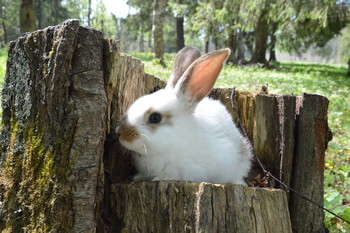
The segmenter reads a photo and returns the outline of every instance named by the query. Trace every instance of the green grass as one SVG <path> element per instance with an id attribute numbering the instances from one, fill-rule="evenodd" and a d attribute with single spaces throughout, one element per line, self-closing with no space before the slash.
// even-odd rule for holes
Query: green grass
<path id="1" fill-rule="evenodd" d="M 269 93 L 276 94 L 292 94 L 297 96 L 306 93 L 318 94 L 327 97 L 330 101 L 328 113 L 328 117 L 329 125 L 333 133 L 333 139 L 330 143 L 326 152 L 325 177 L 325 196 L 324 206 L 342 217 L 350 221 L 350 143 L 350 78 L 346 77 L 346 66 L 324 65 L 305 63 L 290 63 L 284 62 L 275 64 L 276 69 L 268 69 L 253 67 L 240 67 L 229 65 L 225 66 L 220 75 L 216 83 L 216 87 L 235 87 L 239 90 L 252 91 L 259 89 L 264 84 L 269 83 Z M 170 77 L 172 62 L 174 55 L 167 54 L 165 59 L 167 64 L 167 68 L 162 67 L 152 59 L 153 54 L 132 54 L 144 61 L 146 72 L 154 75 L 162 79 L 167 79 Z M 329 228 L 331 232 L 350 232 L 350 228 L 327 212 L 326 215 L 325 225 Z"/>
<path id="2" fill-rule="evenodd" d="M 300 95 L 304 92 L 318 94 L 327 97 L 330 101 L 328 114 L 329 118 L 329 125 L 333 132 L 333 139 L 329 144 L 326 155 L 325 174 L 325 200 L 324 204 L 326 208 L 330 209 L 344 218 L 350 221 L 350 167 L 350 78 L 345 77 L 346 71 L 346 66 L 321 65 L 302 63 L 281 63 L 276 65 L 276 69 L 270 69 L 272 70 L 250 67 L 225 66 L 216 84 L 216 87 L 235 87 L 240 90 L 252 91 L 259 88 L 265 83 L 269 83 L 269 92 L 275 94 L 289 94 Z M 174 54 L 166 54 L 165 59 L 167 64 L 167 68 L 161 67 L 157 61 L 153 60 L 153 54 L 147 53 L 132 53 L 132 55 L 139 58 L 144 61 L 146 72 L 154 75 L 162 79 L 169 79 Z M 350 229 L 345 227 L 345 224 L 336 219 L 331 215 L 326 212 L 326 218 L 325 225 L 333 232 L 345 232 L 350 231 Z M 5 74 L 7 54 L 7 49 L 0 49 L 0 84 L 2 87 Z"/>

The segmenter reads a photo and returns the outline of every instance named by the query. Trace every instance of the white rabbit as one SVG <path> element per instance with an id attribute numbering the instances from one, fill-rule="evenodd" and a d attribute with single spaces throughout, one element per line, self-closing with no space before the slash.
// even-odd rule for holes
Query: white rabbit
<path id="1" fill-rule="evenodd" d="M 176 54 L 172 75 L 165 89 L 142 97 L 132 104 L 117 130 L 118 137 L 123 146 L 137 153 L 134 157 L 138 173 L 134 179 L 158 180 L 182 180 L 198 182 L 225 183 L 245 184 L 244 179 L 250 170 L 252 157 L 250 146 L 233 123 L 231 116 L 223 104 L 218 101 L 206 97 L 211 90 L 220 72 L 225 61 L 230 53 L 230 49 L 222 49 L 201 56 L 198 49 L 191 47 L 185 47 Z"/>

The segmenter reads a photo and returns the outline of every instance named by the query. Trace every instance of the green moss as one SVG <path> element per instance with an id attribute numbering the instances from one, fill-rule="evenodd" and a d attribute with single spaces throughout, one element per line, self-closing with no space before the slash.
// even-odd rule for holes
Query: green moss
<path id="1" fill-rule="evenodd" d="M 40 216 L 40 213 L 44 211 L 50 204 L 52 202 L 50 193 L 53 191 L 53 181 L 55 177 L 54 157 L 55 157 L 51 150 L 42 146 L 42 136 L 38 136 L 35 134 L 33 129 L 30 129 L 26 139 L 26 145 L 24 153 L 23 168 L 23 178 L 21 186 L 22 193 L 20 193 L 21 202 L 30 209 L 31 214 L 29 222 L 34 230 L 36 225 L 46 225 L 48 221 Z"/>
<path id="2" fill-rule="evenodd" d="M 71 210 L 71 204 L 70 191 L 66 183 L 66 177 L 71 168 L 72 161 L 69 161 L 69 153 L 59 154 L 59 150 L 55 151 L 53 146 L 44 144 L 43 134 L 36 131 L 37 125 L 32 125 L 28 122 L 22 129 L 19 125 L 18 122 L 12 119 L 11 121 L 9 145 L 6 158 L 3 164 L 3 183 L 5 191 L 4 206 L 0 210 L 0 216 L 4 216 L 4 221 L 0 222 L 0 231 L 21 232 L 32 232 L 69 231 L 73 224 L 73 220 Z M 20 151 L 16 151 L 16 145 L 20 141 L 25 147 Z M 58 140 L 56 147 L 64 145 L 63 140 Z M 58 155 L 61 162 L 57 162 Z M 29 129 L 24 132 L 23 128 Z"/>
<path id="3" fill-rule="evenodd" d="M 16 147 L 21 137 L 18 121 L 11 119 L 10 127 L 8 132 L 9 137 L 8 141 L 9 145 L 6 155 L 7 155 L 3 163 L 3 175 L 1 181 L 5 190 L 4 197 L 4 202 L 3 207 L 1 210 L 2 215 L 4 215 L 4 223 L 2 225 L 0 230 L 9 229 L 14 232 L 20 232 L 22 226 L 26 220 L 26 216 L 22 214 L 24 209 L 19 199 L 15 198 L 20 191 L 20 188 L 22 180 L 22 161 L 21 152 Z"/>
<path id="4" fill-rule="evenodd" d="M 49 53 L 48 58 L 52 59 L 54 55 L 55 54 L 56 54 L 57 49 L 58 45 L 58 41 L 54 41 L 51 51 Z"/>

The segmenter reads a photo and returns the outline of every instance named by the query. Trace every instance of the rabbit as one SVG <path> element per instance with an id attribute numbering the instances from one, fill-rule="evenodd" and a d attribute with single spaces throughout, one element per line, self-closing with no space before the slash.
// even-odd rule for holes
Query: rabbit
<path id="1" fill-rule="evenodd" d="M 171 76 L 165 88 L 140 98 L 133 103 L 122 120 L 116 130 L 120 143 L 128 149 L 137 153 L 134 157 L 137 174 L 133 180 L 150 180 L 154 181 L 165 180 L 182 180 L 195 182 L 246 184 L 244 178 L 250 171 L 252 155 L 250 145 L 233 123 L 231 116 L 222 103 L 217 100 L 210 99 L 207 95 L 211 90 L 230 52 L 228 48 L 211 52 L 202 56 L 197 48 L 191 47 L 185 47 L 176 54 Z"/>

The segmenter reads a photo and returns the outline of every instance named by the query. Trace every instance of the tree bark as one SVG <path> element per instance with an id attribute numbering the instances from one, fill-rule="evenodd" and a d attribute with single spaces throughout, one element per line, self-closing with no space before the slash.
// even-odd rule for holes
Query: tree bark
<path id="1" fill-rule="evenodd" d="M 347 76 L 350 77 L 350 59 L 349 57 L 348 64 L 348 69 Z"/>
<path id="2" fill-rule="evenodd" d="M 216 50 L 220 49 L 219 46 L 219 38 L 220 34 L 219 29 L 218 27 L 214 27 L 213 30 L 212 41 L 213 39 L 214 49 Z"/>
<path id="3" fill-rule="evenodd" d="M 89 0 L 88 3 L 88 13 L 87 14 L 88 26 L 91 26 L 91 20 L 92 22 L 91 15 L 92 11 L 91 4 L 91 0 Z"/>
<path id="4" fill-rule="evenodd" d="M 250 62 L 252 64 L 261 63 L 266 64 L 266 49 L 267 45 L 268 29 L 268 25 L 267 21 L 265 17 L 266 13 L 264 11 L 259 18 L 259 19 L 255 28 L 254 35 L 254 44 L 252 56 Z"/>
<path id="5" fill-rule="evenodd" d="M 1 3 L 0 7 L 0 11 L 1 25 L 2 26 L 4 35 L 3 36 L 4 44 L 7 44 L 8 40 L 7 30 L 6 21 L 6 13 L 4 13 L 3 8 Z"/>
<path id="6" fill-rule="evenodd" d="M 145 38 L 144 40 L 145 29 L 144 22 L 140 22 L 140 28 L 139 33 L 140 31 L 139 42 L 139 51 L 141 52 L 145 52 Z"/>
<path id="7" fill-rule="evenodd" d="M 324 188 L 323 189 L 324 174 L 325 152 L 330 136 L 327 120 L 327 112 L 329 100 L 322 96 L 305 94 L 298 98 L 297 105 L 297 144 L 294 164 L 293 189 L 323 206 L 323 202 Z M 299 232 L 327 232 L 323 224 L 324 218 L 324 212 L 323 210 L 295 194 L 291 193 L 291 199 L 290 203 L 291 209 L 291 217 L 293 225 Z"/>
<path id="8" fill-rule="evenodd" d="M 33 0 L 23 0 L 21 1 L 20 12 L 20 32 L 23 33 L 33 31 L 35 30 L 35 17 Z"/>
<path id="9" fill-rule="evenodd" d="M 297 97 L 288 95 L 284 96 L 269 95 L 256 93 L 249 93 L 236 91 L 235 100 L 235 105 L 238 110 L 242 124 L 246 130 L 249 138 L 253 143 L 255 151 L 267 170 L 286 184 L 317 203 L 323 207 L 323 173 L 325 152 L 328 142 L 331 138 L 331 134 L 328 127 L 327 118 L 328 100 L 323 96 L 305 94 L 301 97 Z M 291 214 L 292 223 L 297 232 L 324 232 L 323 224 L 324 218 L 324 211 L 318 207 L 294 194 L 293 192 L 289 192 L 289 207 Z M 230 91 L 223 89 L 217 89 L 212 91 L 212 97 L 220 99 L 234 117 L 236 113 L 232 110 L 230 98 Z M 255 165 L 256 170 L 253 171 L 250 178 L 255 182 L 260 181 L 252 179 L 259 175 L 258 168 L 260 167 Z M 269 186 L 282 188 L 274 180 L 269 179 Z M 236 123 L 236 117 L 233 118 Z"/>
<path id="10" fill-rule="evenodd" d="M 254 40 L 254 32 L 246 32 L 243 34 L 245 39 L 244 42 L 245 40 L 245 45 L 247 49 L 249 54 L 253 54 Z"/>
<path id="11" fill-rule="evenodd" d="M 155 58 L 159 60 L 161 65 L 165 67 L 164 54 L 164 47 L 163 32 L 163 28 L 165 9 L 167 4 L 167 0 L 154 0 L 153 17 L 153 44 L 154 48 Z"/>
<path id="12" fill-rule="evenodd" d="M 5 224 L 1 228 L 6 231 L 10 229 L 14 232 L 93 232 L 96 227 L 96 211 L 102 196 L 100 186 L 103 176 L 102 157 L 105 138 L 107 105 L 102 67 L 103 67 L 102 33 L 94 30 L 80 27 L 78 20 L 70 20 L 59 26 L 47 28 L 22 37 L 10 45 L 7 70 L 3 93 L 3 124 L 8 126 L 1 130 L 1 161 L 6 171 L 2 175 L 0 181 L 5 180 L 4 204 L 1 208 L 0 215 L 3 215 Z"/>
<path id="13" fill-rule="evenodd" d="M 112 185 L 113 197 L 113 202 L 116 203 L 114 210 L 119 218 L 114 220 L 119 224 L 115 224 L 119 227 L 111 230 L 114 232 L 188 232 L 257 232 L 278 232 L 282 233 L 287 232 L 292 232 L 290 224 L 288 220 L 289 216 L 285 208 L 287 204 L 287 199 L 285 193 L 280 190 L 270 190 L 256 189 L 242 186 L 228 185 L 219 185 L 203 183 L 189 183 L 178 181 L 162 181 L 160 182 L 148 182 L 125 184 L 116 184 Z"/>
<path id="14" fill-rule="evenodd" d="M 184 18 L 179 16 L 177 16 L 176 19 L 176 34 L 177 36 L 176 41 L 177 47 L 177 51 L 181 50 L 185 45 L 184 32 Z"/>
<path id="15" fill-rule="evenodd" d="M 263 95 L 258 95 L 256 98 L 256 129 L 254 141 L 255 150 L 257 155 L 265 165 L 266 169 L 272 173 L 276 177 L 289 186 L 291 185 L 293 177 L 292 176 L 294 155 L 295 139 L 295 132 L 296 122 L 289 117 L 296 115 L 296 97 L 287 95 L 283 96 Z M 274 187 L 284 188 L 277 184 L 273 184 Z"/>
<path id="16" fill-rule="evenodd" d="M 236 59 L 238 64 L 244 64 L 245 62 L 245 44 L 244 39 L 245 41 L 244 35 L 244 31 L 243 33 L 240 29 L 237 34 L 237 55 Z"/>
<path id="17" fill-rule="evenodd" d="M 275 48 L 276 46 L 276 41 L 277 39 L 275 34 L 277 29 L 277 25 L 273 25 L 272 28 L 272 30 L 270 38 L 271 39 L 270 44 L 270 53 L 269 62 L 275 62 L 277 61 Z"/>
<path id="18" fill-rule="evenodd" d="M 208 53 L 209 51 L 209 46 L 210 44 L 209 39 L 209 35 L 207 39 L 205 39 L 205 53 Z"/>
<path id="19" fill-rule="evenodd" d="M 36 17 L 38 24 L 38 28 L 41 29 L 43 28 L 43 17 L 42 13 L 43 3 L 42 1 L 44 0 L 38 0 L 36 1 L 35 2 L 35 9 Z"/>
<path id="20" fill-rule="evenodd" d="M 51 0 L 52 8 L 52 16 L 51 16 L 53 20 L 54 24 L 56 24 L 60 23 L 61 17 L 62 19 L 62 14 L 61 10 L 62 10 L 61 4 L 61 0 Z"/>
<path id="21" fill-rule="evenodd" d="M 228 45 L 228 46 L 231 50 L 231 53 L 228 59 L 228 61 L 236 64 L 237 62 L 236 58 L 237 48 L 237 38 L 236 31 L 234 30 L 232 30 L 230 34 L 229 32 Z"/>

